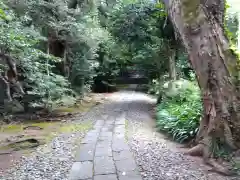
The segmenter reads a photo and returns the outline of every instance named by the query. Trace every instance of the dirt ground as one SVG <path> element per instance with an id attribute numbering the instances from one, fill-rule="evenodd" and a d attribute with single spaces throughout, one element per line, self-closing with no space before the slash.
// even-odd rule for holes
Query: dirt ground
<path id="1" fill-rule="evenodd" d="M 34 151 L 37 146 L 42 145 L 49 142 L 57 135 L 63 132 L 70 131 L 74 131 L 89 125 L 78 125 L 80 126 L 74 124 L 74 119 L 80 116 L 89 111 L 92 107 L 105 101 L 106 101 L 108 95 L 104 94 L 88 94 L 77 106 L 71 107 L 60 107 L 54 110 L 54 115 L 51 115 L 51 118 L 44 117 L 34 120 L 24 119 L 24 115 L 21 115 L 21 120 L 10 124 L 1 124 L 0 127 L 0 174 L 11 167 L 14 162 L 19 160 L 22 156 L 26 156 Z M 29 115 L 26 116 L 28 119 Z"/>

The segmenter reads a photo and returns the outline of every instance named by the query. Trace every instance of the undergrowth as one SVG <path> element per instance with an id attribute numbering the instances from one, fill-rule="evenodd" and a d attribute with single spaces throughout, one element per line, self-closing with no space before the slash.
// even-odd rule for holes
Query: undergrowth
<path id="1" fill-rule="evenodd" d="M 165 83 L 163 86 L 163 90 L 162 94 L 163 98 L 161 102 L 157 107 L 157 127 L 160 131 L 164 132 L 172 137 L 176 141 L 182 143 L 188 141 L 193 138 L 194 138 L 198 130 L 201 113 L 202 106 L 200 96 L 200 92 L 198 86 L 195 82 L 188 81 L 183 79 L 177 81 Z"/>

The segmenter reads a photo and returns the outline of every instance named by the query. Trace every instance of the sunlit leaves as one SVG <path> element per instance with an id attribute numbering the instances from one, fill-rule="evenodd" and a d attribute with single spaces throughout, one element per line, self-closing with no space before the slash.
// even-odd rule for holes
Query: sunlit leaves
<path id="1" fill-rule="evenodd" d="M 166 17 L 167 16 L 167 12 L 163 3 L 161 2 L 157 2 L 155 6 L 158 11 L 155 12 L 155 15 L 161 17 Z"/>

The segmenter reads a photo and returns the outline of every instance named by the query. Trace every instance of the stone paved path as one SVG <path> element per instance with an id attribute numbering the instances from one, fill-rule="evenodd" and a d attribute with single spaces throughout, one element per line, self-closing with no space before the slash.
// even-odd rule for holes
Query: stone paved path
<path id="1" fill-rule="evenodd" d="M 57 137 L 47 146 L 40 146 L 31 156 L 25 157 L 5 174 L 0 176 L 0 180 L 239 180 L 239 177 L 226 177 L 212 172 L 208 172 L 208 167 L 203 164 L 201 159 L 185 156 L 180 150 L 178 144 L 171 142 L 163 135 L 156 132 L 155 125 L 155 121 L 151 118 L 152 110 L 156 103 L 156 99 L 143 93 L 127 91 L 122 91 L 110 95 L 105 103 L 95 107 L 85 115 L 80 117 L 74 123 L 91 122 L 96 123 L 93 129 L 84 136 L 83 132 L 65 133 Z M 128 137 L 128 144 L 125 140 L 125 132 Z M 79 138 L 85 137 L 79 145 Z M 76 154 L 76 146 L 80 147 Z M 131 153 L 134 153 L 134 160 Z M 129 145 L 132 151 L 129 150 Z"/>
<path id="2" fill-rule="evenodd" d="M 126 115 L 125 112 L 120 112 L 117 116 L 107 115 L 102 115 L 96 123 L 93 130 L 89 131 L 81 142 L 81 145 L 77 154 L 75 163 L 74 163 L 70 172 L 69 180 L 141 180 L 141 176 L 137 168 L 135 161 L 128 145 L 125 138 L 125 134 L 126 118 L 125 120 Z"/>

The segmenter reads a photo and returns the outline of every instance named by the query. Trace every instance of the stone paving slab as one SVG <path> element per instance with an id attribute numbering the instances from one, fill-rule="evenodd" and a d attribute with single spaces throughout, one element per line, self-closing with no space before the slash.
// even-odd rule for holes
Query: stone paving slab
<path id="1" fill-rule="evenodd" d="M 117 171 L 124 172 L 135 171 L 137 170 L 137 166 L 133 158 L 124 160 L 116 161 L 115 162 L 116 165 Z"/>
<path id="2" fill-rule="evenodd" d="M 100 130 L 103 132 L 113 132 L 114 126 L 115 125 L 106 125 Z"/>
<path id="3" fill-rule="evenodd" d="M 106 175 L 100 175 L 94 176 L 94 180 L 118 180 L 117 177 L 117 175 L 115 174 L 110 174 Z"/>
<path id="4" fill-rule="evenodd" d="M 77 152 L 76 157 L 76 161 L 80 162 L 85 161 L 92 161 L 94 160 L 95 144 L 84 144 L 79 148 L 81 149 Z"/>
<path id="5" fill-rule="evenodd" d="M 88 137 L 93 136 L 98 136 L 100 134 L 100 130 L 102 129 L 95 129 L 97 130 L 93 129 L 95 130 L 91 130 L 87 133 Z"/>
<path id="6" fill-rule="evenodd" d="M 110 136 L 99 136 L 99 141 L 111 141 L 112 143 L 112 137 Z"/>
<path id="7" fill-rule="evenodd" d="M 118 125 L 125 125 L 125 118 L 120 118 L 122 119 L 117 119 L 115 124 Z"/>
<path id="8" fill-rule="evenodd" d="M 105 122 L 104 120 L 99 120 L 95 123 L 94 128 L 101 127 L 102 127 Z"/>
<path id="9" fill-rule="evenodd" d="M 113 132 L 101 132 L 100 135 L 100 137 L 112 137 L 113 136 Z"/>
<path id="10" fill-rule="evenodd" d="M 113 159 L 116 161 L 124 160 L 128 159 L 132 159 L 133 157 L 131 152 L 127 150 L 122 150 L 124 151 L 114 152 L 113 153 Z"/>
<path id="11" fill-rule="evenodd" d="M 125 140 L 120 140 L 122 141 L 117 141 L 112 144 L 112 150 L 117 152 L 125 150 L 129 150 L 130 152 L 130 149 L 128 145 L 126 144 Z"/>
<path id="12" fill-rule="evenodd" d="M 105 122 L 105 125 L 112 125 L 112 127 L 115 123 L 114 120 L 109 120 Z"/>
<path id="13" fill-rule="evenodd" d="M 125 131 L 125 125 L 117 125 L 115 128 L 114 132 L 124 133 Z"/>
<path id="14" fill-rule="evenodd" d="M 86 136 L 81 140 L 81 144 L 96 144 L 98 139 L 98 135 L 92 136 L 88 136 L 90 135 Z"/>
<path id="15" fill-rule="evenodd" d="M 95 157 L 94 162 L 94 173 L 95 175 L 112 174 L 116 173 L 116 171 L 113 159 L 112 157 Z"/>
<path id="16" fill-rule="evenodd" d="M 122 175 L 123 174 L 119 174 L 118 178 L 119 176 L 119 180 L 141 180 L 141 178 L 142 180 L 141 175 L 137 174 L 134 172 L 134 173 Z"/>
<path id="17" fill-rule="evenodd" d="M 80 144 L 80 147 L 76 154 L 76 158 L 74 163 L 70 172 L 70 180 L 135 180 L 142 180 L 131 152 L 129 147 L 125 139 L 125 113 L 122 112 L 119 116 L 115 117 L 109 117 L 105 115 L 105 120 L 98 120 L 94 126 L 94 129 L 89 131 L 82 140 Z"/>
<path id="18" fill-rule="evenodd" d="M 75 162 L 72 167 L 70 174 L 70 178 L 68 179 L 73 180 L 83 180 L 87 179 L 92 178 L 93 172 L 93 163 L 89 161 L 84 161 L 86 162 Z"/>
<path id="19" fill-rule="evenodd" d="M 112 151 L 111 147 L 106 148 L 108 147 L 97 147 L 95 153 L 95 157 L 104 157 L 102 156 L 106 157 L 110 156 L 110 157 L 114 156 L 112 155 Z"/>
<path id="20" fill-rule="evenodd" d="M 108 140 L 104 140 L 102 141 L 98 141 L 96 147 L 97 148 L 106 148 L 111 147 L 112 143 L 112 142 Z"/>

